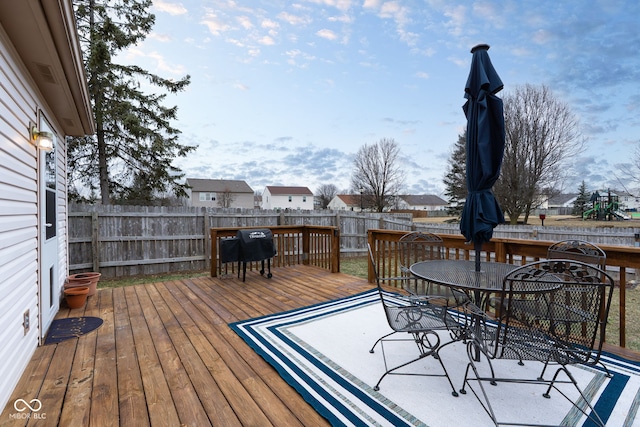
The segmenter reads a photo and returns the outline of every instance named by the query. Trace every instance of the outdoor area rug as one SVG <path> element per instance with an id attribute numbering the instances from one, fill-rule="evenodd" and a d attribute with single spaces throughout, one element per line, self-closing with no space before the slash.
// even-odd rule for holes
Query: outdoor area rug
<path id="1" fill-rule="evenodd" d="M 259 354 L 321 414 L 333 425 L 388 426 L 493 426 L 491 420 L 472 392 L 454 398 L 446 378 L 402 375 L 389 375 L 382 382 L 377 393 L 373 387 L 385 370 L 380 347 L 372 354 L 368 351 L 378 338 L 390 331 L 377 291 L 370 291 L 355 296 L 291 311 L 230 324 L 231 328 Z M 607 426 L 640 426 L 640 419 L 635 420 L 640 400 L 640 364 L 605 353 L 603 361 L 614 375 L 608 379 L 601 369 L 571 367 L 571 371 Z M 498 419 L 515 420 L 524 424 L 533 422 L 585 427 L 589 425 L 584 416 L 556 391 L 552 391 L 550 400 L 542 397 L 543 390 L 537 386 L 517 384 L 500 384 L 486 387 Z M 445 348 L 440 354 L 457 390 L 461 387 L 468 361 L 465 344 L 455 343 Z M 494 367 L 501 377 L 516 375 L 520 377 L 537 378 L 543 365 L 530 362 L 520 367 L 516 361 L 495 361 Z M 391 366 L 407 360 L 407 355 L 416 355 L 415 343 L 387 343 L 385 350 Z M 434 357 L 427 357 L 405 368 L 412 372 L 443 372 Z M 562 390 L 574 398 L 577 393 L 572 385 Z"/>
<path id="2" fill-rule="evenodd" d="M 44 345 L 55 344 L 71 338 L 76 338 L 93 331 L 102 325 L 103 319 L 96 317 L 76 317 L 56 319 L 52 322 L 44 342 Z"/>

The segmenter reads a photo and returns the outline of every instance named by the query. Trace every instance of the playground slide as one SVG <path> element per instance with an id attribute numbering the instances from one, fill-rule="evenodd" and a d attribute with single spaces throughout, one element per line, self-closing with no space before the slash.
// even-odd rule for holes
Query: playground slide
<path id="1" fill-rule="evenodd" d="M 598 208 L 596 207 L 597 208 L 590 209 L 584 212 L 583 215 L 583 219 L 587 219 L 590 215 L 596 211 L 597 211 Z"/>
<path id="2" fill-rule="evenodd" d="M 614 211 L 612 211 L 612 214 L 615 216 L 620 219 L 626 220 L 630 220 L 631 219 L 629 215 L 626 213 L 622 211 L 618 210 Z"/>

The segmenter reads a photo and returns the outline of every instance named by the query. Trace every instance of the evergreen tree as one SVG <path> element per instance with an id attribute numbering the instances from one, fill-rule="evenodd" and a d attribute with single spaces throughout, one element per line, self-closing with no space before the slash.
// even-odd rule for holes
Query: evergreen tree
<path id="1" fill-rule="evenodd" d="M 445 195 L 448 199 L 450 205 L 448 209 L 448 215 L 460 216 L 467 196 L 466 169 L 466 132 L 458 137 L 458 139 L 453 148 L 448 166 L 448 170 L 443 180 L 445 187 Z"/>
<path id="2" fill-rule="evenodd" d="M 185 89 L 191 80 L 188 75 L 177 81 L 163 78 L 134 65 L 122 65 L 113 61 L 117 54 L 143 40 L 152 28 L 156 17 L 149 12 L 152 0 L 73 0 L 96 126 L 96 134 L 79 138 L 70 138 L 68 142 L 69 183 L 79 182 L 104 204 L 129 201 L 147 203 L 163 196 L 186 196 L 185 185 L 178 182 L 185 175 L 171 164 L 176 157 L 183 157 L 197 147 L 182 145 L 178 142 L 179 130 L 171 126 L 170 121 L 177 117 L 177 107 L 166 107 L 161 104 L 168 93 L 176 93 Z M 160 93 L 146 94 L 139 88 L 144 80 L 160 89 Z M 72 187 L 69 198 L 84 198 Z"/>
<path id="3" fill-rule="evenodd" d="M 586 187 L 585 181 L 583 180 L 578 190 L 579 193 L 574 203 L 572 214 L 582 217 L 584 212 L 589 209 L 590 195 Z"/>

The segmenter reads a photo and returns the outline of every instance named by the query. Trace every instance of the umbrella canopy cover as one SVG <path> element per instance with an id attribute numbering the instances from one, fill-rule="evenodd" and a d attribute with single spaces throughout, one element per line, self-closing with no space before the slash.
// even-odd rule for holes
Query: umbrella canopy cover
<path id="1" fill-rule="evenodd" d="M 473 55 L 470 72 L 465 89 L 466 102 L 463 107 L 467 120 L 466 165 L 468 195 L 463 209 L 460 226 L 461 232 L 467 240 L 479 244 L 490 240 L 497 224 L 504 222 L 503 213 L 491 190 L 499 175 L 505 148 L 505 130 L 502 100 L 495 95 L 503 88 L 503 84 L 492 64 L 488 54 L 489 45 L 478 45 L 471 50 Z"/>

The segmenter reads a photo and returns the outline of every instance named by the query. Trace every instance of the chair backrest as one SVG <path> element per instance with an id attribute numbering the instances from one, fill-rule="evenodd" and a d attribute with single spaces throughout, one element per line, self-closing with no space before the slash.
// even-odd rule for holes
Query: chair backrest
<path id="1" fill-rule="evenodd" d="M 404 275 L 409 275 L 409 267 L 416 262 L 429 260 L 444 259 L 444 247 L 442 238 L 432 233 L 418 232 L 412 232 L 402 236 L 399 241 L 399 246 L 401 269 Z"/>
<path id="2" fill-rule="evenodd" d="M 606 253 L 596 245 L 586 241 L 571 239 L 554 243 L 548 248 L 547 257 L 549 259 L 570 259 L 579 261 L 594 265 L 604 270 L 606 263 Z"/>
<path id="3" fill-rule="evenodd" d="M 414 278 L 409 269 L 411 265 L 417 262 L 423 261 L 444 259 L 444 244 L 442 238 L 435 234 L 423 232 L 412 232 L 402 236 L 398 242 L 401 275 L 406 279 L 403 283 L 403 288 L 410 293 L 416 294 L 437 293 L 429 284 L 422 280 Z"/>
<path id="4" fill-rule="evenodd" d="M 495 357 L 556 362 L 562 364 L 580 363 L 585 364 L 595 364 L 599 359 L 605 335 L 605 328 L 610 306 L 614 283 L 612 278 L 601 269 L 591 264 L 570 259 L 553 259 L 531 263 L 513 270 L 504 278 L 500 309 L 500 319 L 497 334 Z"/>
<path id="5" fill-rule="evenodd" d="M 398 307 L 388 303 L 385 299 L 385 295 L 383 290 L 381 286 L 381 280 L 379 276 L 378 270 L 373 253 L 372 248 L 368 242 L 367 245 L 370 261 L 374 274 L 378 291 L 385 313 L 388 322 L 391 327 L 395 330 L 397 329 L 394 326 L 397 320 L 397 313 L 400 309 Z"/>

